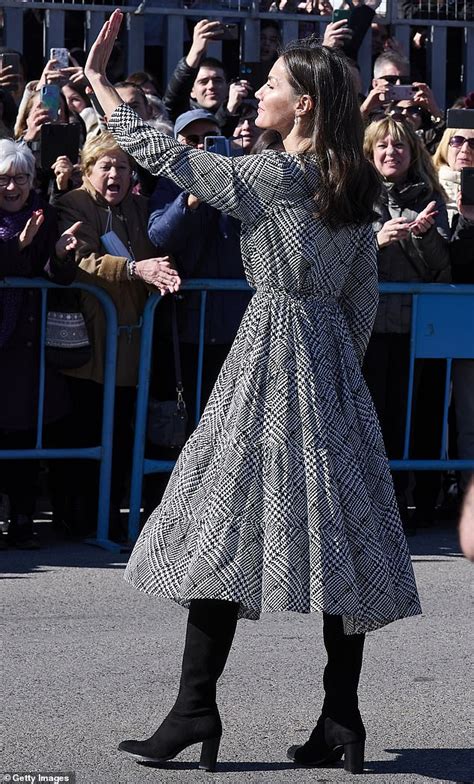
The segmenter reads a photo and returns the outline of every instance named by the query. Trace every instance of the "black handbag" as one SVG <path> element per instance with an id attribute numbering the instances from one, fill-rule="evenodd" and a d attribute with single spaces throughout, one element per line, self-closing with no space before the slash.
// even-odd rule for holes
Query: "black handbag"
<path id="1" fill-rule="evenodd" d="M 185 401 L 183 395 L 183 390 L 177 320 L 176 302 L 173 296 L 172 305 L 172 334 L 177 399 L 162 401 L 150 398 L 148 402 L 147 433 L 148 439 L 153 445 L 170 448 L 180 448 L 186 443 L 188 416 Z"/>
<path id="2" fill-rule="evenodd" d="M 48 366 L 57 369 L 73 369 L 81 367 L 91 359 L 92 349 L 84 317 L 79 308 L 79 300 L 75 292 L 61 292 L 61 296 L 55 298 L 49 303 L 51 307 L 47 312 L 45 346 L 45 359 Z"/>

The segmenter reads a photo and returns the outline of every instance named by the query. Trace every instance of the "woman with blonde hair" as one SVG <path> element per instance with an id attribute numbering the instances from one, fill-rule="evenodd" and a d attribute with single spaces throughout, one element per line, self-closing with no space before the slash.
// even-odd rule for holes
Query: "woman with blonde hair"
<path id="1" fill-rule="evenodd" d="M 113 537 L 120 537 L 120 504 L 130 464 L 132 441 L 131 424 L 135 402 L 139 357 L 140 332 L 137 328 L 149 293 L 149 285 L 164 293 L 177 290 L 180 280 L 168 257 L 157 257 L 156 249 L 149 239 L 147 231 L 148 207 L 146 198 L 133 193 L 133 160 L 121 149 L 110 132 L 88 139 L 81 152 L 82 186 L 62 196 L 57 203 L 60 225 L 66 226 L 75 221 L 81 221 L 81 228 L 77 235 L 81 245 L 76 253 L 77 281 L 100 287 L 110 295 L 116 307 L 119 326 L 116 382 L 114 447 L 111 504 L 112 527 L 110 532 Z M 88 326 L 92 348 L 92 357 L 83 367 L 67 371 L 74 408 L 69 439 L 77 445 L 89 445 L 100 442 L 105 342 L 105 321 L 100 303 L 92 294 L 81 292 L 81 308 Z M 95 521 L 97 497 L 97 471 L 79 460 L 73 486 L 67 494 L 69 498 L 80 492 L 70 524 L 75 527 L 79 521 Z"/>
<path id="2" fill-rule="evenodd" d="M 447 205 L 451 228 L 450 256 L 452 269 L 453 282 L 460 284 L 474 284 L 474 206 L 463 204 L 460 190 L 462 169 L 474 167 L 474 128 L 449 128 L 445 133 L 434 158 L 442 182 L 450 200 Z M 456 415 L 457 447 L 459 459 L 474 460 L 474 360 L 460 359 L 453 362 L 453 396 Z M 459 475 L 459 487 L 462 493 L 466 491 L 471 472 L 465 471 Z"/>
<path id="3" fill-rule="evenodd" d="M 447 207 L 450 226 L 455 216 L 458 212 L 457 199 L 460 189 L 461 171 L 463 167 L 474 167 L 474 129 L 465 129 L 447 128 L 433 157 L 433 163 L 437 171 L 439 180 L 447 195 Z"/>
<path id="4" fill-rule="evenodd" d="M 421 140 L 408 123 L 386 117 L 369 125 L 365 132 L 364 151 L 382 177 L 383 188 L 380 198 L 374 206 L 379 216 L 373 224 L 378 246 L 377 262 L 379 282 L 450 282 L 448 241 L 449 231 L 444 196 L 431 160 Z M 411 294 L 383 294 L 380 298 L 375 324 L 364 361 L 364 373 L 373 397 L 380 420 L 388 455 L 393 460 L 402 456 L 407 401 L 409 346 L 411 315 Z M 412 456 L 422 458 L 436 457 L 439 453 L 442 411 L 443 370 L 439 362 L 427 360 L 417 366 Z M 439 490 L 438 475 L 427 472 L 418 472 L 414 496 L 416 508 L 415 518 L 410 521 L 406 496 L 408 475 L 404 472 L 397 472 L 394 479 L 402 519 L 407 529 L 413 529 L 416 522 L 426 524 L 433 520 L 435 504 Z M 418 400 L 423 400 L 423 406 L 416 410 Z"/>

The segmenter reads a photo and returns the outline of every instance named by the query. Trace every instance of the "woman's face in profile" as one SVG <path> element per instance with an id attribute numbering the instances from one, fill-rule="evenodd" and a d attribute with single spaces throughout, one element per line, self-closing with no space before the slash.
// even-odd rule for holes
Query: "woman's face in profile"
<path id="1" fill-rule="evenodd" d="M 101 156 L 93 165 L 89 170 L 86 175 L 89 181 L 96 191 L 104 198 L 106 202 L 112 206 L 118 205 L 123 199 L 129 191 L 131 184 L 131 168 L 126 154 L 122 151 L 117 149 Z"/>
<path id="2" fill-rule="evenodd" d="M 373 155 L 374 164 L 379 173 L 387 180 L 395 183 L 404 181 L 411 163 L 411 154 L 408 142 L 396 139 L 390 135 L 376 141 L 374 146 Z"/>
<path id="3" fill-rule="evenodd" d="M 295 119 L 295 113 L 298 101 L 290 84 L 282 58 L 279 58 L 272 67 L 266 83 L 255 94 L 258 101 L 258 113 L 255 125 L 262 129 L 272 129 L 277 131 L 285 138 L 293 127 Z"/>

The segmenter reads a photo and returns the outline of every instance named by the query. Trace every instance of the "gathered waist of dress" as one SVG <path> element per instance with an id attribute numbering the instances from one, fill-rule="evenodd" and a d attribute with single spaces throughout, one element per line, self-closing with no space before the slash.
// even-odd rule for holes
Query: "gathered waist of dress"
<path id="1" fill-rule="evenodd" d="M 278 299 L 281 298 L 300 303 L 305 303 L 314 301 L 335 306 L 338 305 L 338 300 L 336 296 L 332 294 L 328 294 L 309 292 L 287 291 L 288 290 L 271 287 L 267 287 L 257 286 L 255 294 L 264 296 L 270 298 Z"/>

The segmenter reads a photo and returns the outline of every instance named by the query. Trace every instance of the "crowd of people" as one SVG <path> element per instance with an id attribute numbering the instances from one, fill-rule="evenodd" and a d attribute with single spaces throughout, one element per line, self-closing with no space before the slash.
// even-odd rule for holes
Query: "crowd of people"
<path id="1" fill-rule="evenodd" d="M 141 318 L 150 291 L 167 295 L 155 318 L 151 395 L 161 401 L 174 396 L 176 381 L 172 324 L 176 313 L 181 353 L 184 399 L 190 413 L 195 406 L 199 305 L 198 294 L 179 291 L 182 278 L 244 278 L 239 221 L 206 204 L 166 178 L 150 174 L 117 145 L 77 58 L 65 67 L 50 59 L 37 79 L 24 83 L 22 71 L 0 66 L 0 278 L 43 276 L 65 287 L 54 290 L 48 306 L 51 310 L 83 313 L 91 350 L 76 367 L 48 364 L 45 383 L 44 444 L 59 447 L 85 447 L 100 443 L 104 372 L 105 324 L 100 304 L 92 294 L 65 288 L 73 281 L 99 287 L 112 296 L 119 322 L 109 537 L 119 542 L 127 536 L 121 513 L 130 477 Z M 355 57 L 377 3 L 365 4 L 349 29 L 346 19 L 328 25 L 322 44 L 346 51 L 366 128 L 365 153 L 380 176 L 383 191 L 373 210 L 380 282 L 474 283 L 474 207 L 461 203 L 460 186 L 461 169 L 474 166 L 474 129 L 449 127 L 429 85 L 412 74 L 409 62 L 396 46 L 386 48 L 375 58 L 372 85 L 366 96 L 363 91 Z M 223 149 L 228 156 L 250 155 L 267 150 L 283 150 L 278 132 L 258 129 L 256 89 L 266 80 L 281 45 L 278 23 L 262 22 L 260 66 L 230 82 L 221 61 L 207 55 L 208 43 L 221 35 L 222 22 L 204 19 L 196 24 L 188 53 L 178 63 L 162 95 L 151 73 L 122 74 L 115 86 L 121 98 L 146 122 L 195 149 Z M 39 291 L 0 288 L 1 450 L 35 447 L 41 312 Z M 389 458 L 401 458 L 407 405 L 411 295 L 383 295 L 380 300 L 375 326 L 362 366 L 378 413 Z M 96 529 L 99 468 L 94 460 L 48 461 L 48 489 L 56 530 L 83 537 Z M 40 489 L 38 460 L 0 460 L 0 491 L 9 499 L 8 534 L 0 537 L 0 547 L 37 548 L 32 522 Z M 424 359 L 416 364 L 411 456 L 435 460 L 440 453 L 444 386 L 444 362 Z M 251 292 L 215 292 L 209 295 L 205 325 L 202 406 L 206 403 L 250 299 Z M 443 480 L 436 471 L 394 474 L 398 504 L 406 530 L 435 521 Z M 453 399 L 449 446 L 451 455 L 474 460 L 474 359 L 453 363 Z M 75 126 L 79 146 L 72 157 L 55 147 L 45 128 Z M 164 484 L 155 477 L 146 484 L 145 506 L 155 506 Z M 175 459 L 178 448 L 148 445 L 152 456 Z M 456 100 L 455 108 L 474 111 L 474 94 Z M 468 474 L 458 476 L 460 498 L 467 485 Z M 48 144 L 55 154 L 46 167 Z M 188 417 L 188 435 L 194 426 L 193 416 Z"/>

